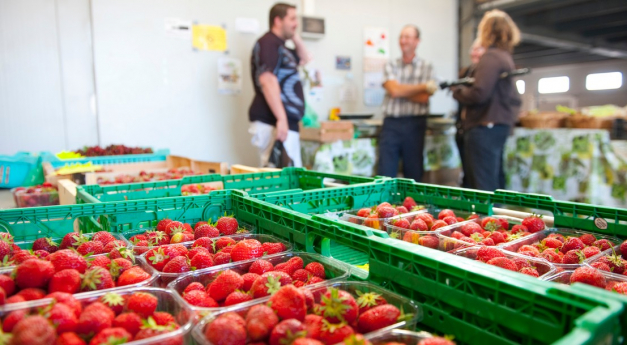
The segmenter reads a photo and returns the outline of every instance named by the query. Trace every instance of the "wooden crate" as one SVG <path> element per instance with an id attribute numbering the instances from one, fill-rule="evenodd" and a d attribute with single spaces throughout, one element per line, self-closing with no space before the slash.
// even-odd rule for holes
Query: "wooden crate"
<path id="1" fill-rule="evenodd" d="M 238 174 L 254 173 L 261 172 L 270 172 L 279 171 L 282 169 L 272 168 L 257 168 L 243 165 L 239 164 L 231 165 L 230 174 L 233 174 L 231 175 Z"/>
<path id="2" fill-rule="evenodd" d="M 71 180 L 68 179 L 58 180 L 58 188 L 60 205 L 71 205 L 76 203 L 76 194 L 77 194 L 76 190 L 77 184 Z"/>
<path id="3" fill-rule="evenodd" d="M 300 130 L 300 140 L 311 141 L 326 143 L 342 140 L 351 140 L 354 136 L 354 127 L 352 121 L 324 121 L 320 123 L 320 128 L 308 128 L 301 125 Z"/>

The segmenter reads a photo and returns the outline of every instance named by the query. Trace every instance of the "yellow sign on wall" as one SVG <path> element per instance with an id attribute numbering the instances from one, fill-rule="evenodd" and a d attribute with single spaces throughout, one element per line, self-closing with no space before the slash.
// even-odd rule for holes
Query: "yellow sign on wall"
<path id="1" fill-rule="evenodd" d="M 226 31 L 221 26 L 203 25 L 193 25 L 192 30 L 192 43 L 194 47 L 200 50 L 219 51 L 224 51 L 227 49 L 226 36 Z"/>

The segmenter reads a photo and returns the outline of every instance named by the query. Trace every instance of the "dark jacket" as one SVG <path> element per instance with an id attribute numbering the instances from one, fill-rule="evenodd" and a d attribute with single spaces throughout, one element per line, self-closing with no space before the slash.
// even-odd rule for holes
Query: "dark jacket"
<path id="1" fill-rule="evenodd" d="M 455 99 L 466 106 L 463 127 L 466 131 L 471 128 L 489 123 L 512 126 L 516 123 L 521 102 L 520 97 L 511 78 L 500 79 L 500 75 L 504 72 L 513 71 L 515 67 L 511 54 L 504 50 L 491 47 L 483 55 L 472 74 L 475 79 L 473 86 L 463 86 L 456 89 L 452 95 Z"/>

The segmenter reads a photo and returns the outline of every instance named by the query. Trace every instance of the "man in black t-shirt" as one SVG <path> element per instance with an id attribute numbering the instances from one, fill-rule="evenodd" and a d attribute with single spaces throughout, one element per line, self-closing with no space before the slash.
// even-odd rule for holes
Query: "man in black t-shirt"
<path id="1" fill-rule="evenodd" d="M 252 144 L 258 148 L 262 166 L 267 166 L 270 152 L 276 139 L 282 141 L 289 156 L 297 167 L 302 166 L 300 150 L 299 133 L 299 121 L 303 118 L 305 105 L 303 90 L 298 72 L 298 66 L 306 63 L 309 59 L 308 53 L 300 37 L 296 34 L 297 22 L 296 10 L 293 5 L 278 3 L 271 8 L 269 18 L 270 30 L 255 43 L 251 58 L 251 70 L 254 86 L 255 95 L 249 111 L 249 118 L 251 125 L 249 132 L 253 135 Z M 293 40 L 296 50 L 285 47 L 285 41 L 289 39 Z"/>

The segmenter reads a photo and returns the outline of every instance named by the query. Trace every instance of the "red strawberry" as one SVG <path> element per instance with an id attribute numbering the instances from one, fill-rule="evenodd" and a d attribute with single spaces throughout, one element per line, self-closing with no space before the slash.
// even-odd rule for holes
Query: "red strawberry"
<path id="1" fill-rule="evenodd" d="M 538 272 L 535 268 L 531 267 L 524 267 L 518 272 L 529 275 L 533 277 L 539 277 L 539 273 Z"/>
<path id="2" fill-rule="evenodd" d="M 210 323 L 205 329 L 205 335 L 206 339 L 213 344 L 218 345 L 245 345 L 247 336 L 245 327 L 241 323 L 232 321 L 230 317 L 223 317 L 228 314 L 223 314 Z M 235 314 L 237 316 L 232 316 L 233 318 L 237 317 L 242 318 Z"/>
<path id="3" fill-rule="evenodd" d="M 132 249 L 131 249 L 124 247 L 117 247 L 108 252 L 110 260 L 121 258 L 130 260 L 134 262 L 135 260 L 135 256 Z"/>
<path id="4" fill-rule="evenodd" d="M 286 246 L 282 243 L 279 243 L 267 242 L 262 244 L 262 250 L 265 255 L 269 255 L 276 254 L 282 252 L 286 250 Z"/>
<path id="5" fill-rule="evenodd" d="M 10 277 L 6 275 L 0 274 L 0 287 L 5 291 L 8 296 L 13 295 L 15 291 L 15 282 Z"/>
<path id="6" fill-rule="evenodd" d="M 90 267 L 101 267 L 107 269 L 108 269 L 111 263 L 111 260 L 106 256 L 102 255 L 100 256 L 96 256 L 92 258 L 88 261 Z"/>
<path id="7" fill-rule="evenodd" d="M 201 247 L 207 249 L 209 253 L 214 254 L 215 252 L 214 246 L 214 242 L 212 239 L 205 237 L 197 239 L 194 243 L 193 242 L 192 248 L 197 247 Z"/>
<path id="8" fill-rule="evenodd" d="M 222 238 L 218 238 L 215 242 L 215 250 L 216 252 L 221 250 L 229 246 L 236 244 L 236 241 L 233 239 L 229 237 L 220 237 Z"/>
<path id="9" fill-rule="evenodd" d="M 165 232 L 166 230 L 167 225 L 173 220 L 167 218 L 159 221 L 156 227 L 157 231 L 160 231 Z"/>
<path id="10" fill-rule="evenodd" d="M 604 251 L 614 247 L 614 244 L 610 241 L 606 239 L 602 239 L 595 241 L 593 244 L 593 246 L 597 247 L 602 251 Z"/>
<path id="11" fill-rule="evenodd" d="M 50 255 L 50 253 L 46 251 L 42 250 L 38 250 L 33 252 L 33 256 L 34 254 L 37 258 L 44 259 L 48 256 Z"/>
<path id="12" fill-rule="evenodd" d="M 602 271 L 611 272 L 611 270 L 608 264 L 603 262 L 597 261 L 593 263 L 592 262 L 591 266 L 597 269 Z"/>
<path id="13" fill-rule="evenodd" d="M 403 202 L 403 206 L 408 210 L 412 210 L 415 206 L 416 208 L 417 204 L 415 200 L 411 197 L 406 197 L 404 201 Z"/>
<path id="14" fill-rule="evenodd" d="M 512 234 L 521 233 L 525 233 L 529 232 L 528 228 L 525 226 L 521 224 L 517 224 L 512 227 L 511 232 Z"/>
<path id="15" fill-rule="evenodd" d="M 126 243 L 123 241 L 119 240 L 115 240 L 106 244 L 104 248 L 104 252 L 107 253 L 111 252 L 114 249 L 122 248 L 126 247 Z"/>
<path id="16" fill-rule="evenodd" d="M 531 263 L 527 260 L 523 258 L 515 257 L 511 259 L 516 265 L 518 271 L 519 271 L 526 267 L 532 267 Z"/>
<path id="17" fill-rule="evenodd" d="M 231 251 L 231 258 L 234 262 L 253 259 L 263 256 L 262 246 L 260 242 L 256 240 L 252 239 L 246 239 L 241 241 L 234 245 Z"/>
<path id="18" fill-rule="evenodd" d="M 76 232 L 72 232 L 67 234 L 63 237 L 61 244 L 60 243 L 59 249 L 63 249 L 74 248 L 79 239 L 83 237 L 80 233 Z"/>
<path id="19" fill-rule="evenodd" d="M 203 237 L 207 237 L 211 238 L 220 236 L 220 233 L 218 229 L 210 225 L 206 224 L 205 224 L 198 227 L 194 229 L 194 235 L 195 239 L 198 239 Z"/>
<path id="20" fill-rule="evenodd" d="M 360 315 L 358 322 L 358 330 L 362 333 L 367 333 L 386 327 L 390 326 L 398 322 L 397 320 L 401 314 L 398 308 L 389 304 L 385 304 L 373 308 Z"/>
<path id="21" fill-rule="evenodd" d="M 133 336 L 134 336 L 139 332 L 142 325 L 142 321 L 140 316 L 133 312 L 127 312 L 119 315 L 114 319 L 113 323 L 113 327 L 122 327 Z"/>
<path id="22" fill-rule="evenodd" d="M 115 317 L 115 314 L 110 309 L 100 302 L 94 302 L 86 307 L 79 317 L 77 328 L 77 333 L 80 335 L 86 335 L 95 334 L 106 328 L 110 328 Z"/>
<path id="23" fill-rule="evenodd" d="M 377 213 L 379 217 L 384 219 L 393 217 L 398 215 L 398 212 L 394 207 L 390 206 L 381 206 L 377 207 Z"/>
<path id="24" fill-rule="evenodd" d="M 306 301 L 306 306 L 308 310 L 313 308 L 315 304 L 315 299 L 313 293 L 308 289 L 301 289 L 305 297 Z"/>
<path id="25" fill-rule="evenodd" d="M 304 285 L 311 285 L 319 283 L 324 282 L 324 280 L 318 277 L 314 277 L 316 276 L 312 277 L 311 277 L 307 283 Z"/>
<path id="26" fill-rule="evenodd" d="M 10 344 L 46 345 L 54 344 L 57 333 L 49 321 L 43 317 L 38 315 L 33 316 L 29 316 L 21 320 L 13 327 L 12 338 Z"/>
<path id="27" fill-rule="evenodd" d="M 77 333 L 71 332 L 65 332 L 67 333 L 60 334 L 55 343 L 53 344 L 58 345 L 86 345 L 85 341 L 76 334 Z"/>
<path id="28" fill-rule="evenodd" d="M 440 337 L 434 336 L 436 337 L 427 338 L 420 341 L 419 341 L 417 345 L 455 345 L 455 342 L 452 341 L 446 338 Z"/>
<path id="29" fill-rule="evenodd" d="M 8 333 L 12 332 L 13 329 L 17 323 L 21 320 L 26 317 L 29 310 L 25 309 L 19 309 L 8 313 L 8 314 L 4 319 L 2 324 L 2 328 L 3 332 Z"/>
<path id="30" fill-rule="evenodd" d="M 341 343 L 345 339 L 349 337 L 355 333 L 352 327 L 342 323 L 336 325 L 330 324 L 323 319 L 323 325 L 319 334 L 319 339 L 325 344 L 334 344 Z"/>
<path id="31" fill-rule="evenodd" d="M 61 303 L 66 305 L 71 308 L 77 318 L 79 317 L 83 310 L 82 305 L 72 294 L 61 292 L 53 292 L 44 297 L 54 299 L 57 303 Z"/>
<path id="32" fill-rule="evenodd" d="M 48 286 L 48 292 L 64 292 L 72 294 L 80 292 L 82 278 L 80 273 L 74 269 L 64 269 L 54 274 L 51 279 Z"/>
<path id="33" fill-rule="evenodd" d="M 238 290 L 236 290 L 227 296 L 224 302 L 224 307 L 243 303 L 249 301 L 253 299 L 251 295 L 248 293 Z"/>
<path id="34" fill-rule="evenodd" d="M 49 311 L 44 309 L 44 314 L 52 324 L 56 326 L 57 335 L 66 332 L 73 332 L 77 329 L 78 320 L 72 309 L 68 306 L 61 303 L 57 303 L 52 305 Z"/>
<path id="35" fill-rule="evenodd" d="M 229 294 L 238 289 L 242 288 L 244 282 L 242 277 L 237 273 L 231 270 L 227 270 L 218 275 L 218 276 L 209 286 L 207 291 L 212 298 L 217 301 L 221 301 L 225 299 Z"/>
<path id="36" fill-rule="evenodd" d="M 109 270 L 113 278 L 117 280 L 119 276 L 127 270 L 133 267 L 133 263 L 131 261 L 121 258 L 117 258 L 113 260 L 109 266 Z"/>
<path id="37" fill-rule="evenodd" d="M 252 286 L 255 281 L 261 276 L 255 273 L 247 273 L 242 275 L 242 278 L 244 281 L 242 288 L 242 290 L 247 291 L 251 291 Z"/>
<path id="38" fill-rule="evenodd" d="M 620 294 L 627 295 L 627 282 L 622 282 L 615 284 L 611 290 Z M 605 288 L 607 289 L 609 286 Z"/>
<path id="39" fill-rule="evenodd" d="M 572 250 L 581 250 L 585 248 L 586 246 L 579 238 L 573 237 L 569 237 L 563 245 L 561 249 L 561 252 L 566 253 Z"/>
<path id="40" fill-rule="evenodd" d="M 409 212 L 407 208 L 403 206 L 397 206 L 396 209 L 397 210 L 399 214 L 405 214 Z"/>
<path id="41" fill-rule="evenodd" d="M 482 247 L 478 249 L 477 253 L 477 257 L 476 259 L 483 262 L 487 262 L 494 258 L 501 257 L 505 257 L 505 255 L 498 249 L 493 247 L 489 247 L 485 246 L 487 247 Z"/>
<path id="42" fill-rule="evenodd" d="M 619 249 L 623 258 L 623 259 L 627 259 L 627 240 L 626 240 L 622 242 Z"/>
<path id="43" fill-rule="evenodd" d="M 106 345 L 115 342 L 120 344 L 128 342 L 132 340 L 132 335 L 125 329 L 121 327 L 115 327 L 102 330 L 91 339 L 89 345 Z"/>
<path id="44" fill-rule="evenodd" d="M 585 257 L 585 258 L 589 258 L 600 253 L 601 252 L 599 248 L 594 246 L 590 246 L 583 249 L 583 253 Z"/>
<path id="45" fill-rule="evenodd" d="M 356 301 L 350 293 L 336 288 L 329 288 L 326 293 L 322 296 L 320 305 L 321 305 L 322 316 L 331 323 L 337 323 L 341 321 L 350 324 L 357 319 L 359 308 Z"/>
<path id="46" fill-rule="evenodd" d="M 320 339 L 320 333 L 322 332 L 322 328 L 324 324 L 324 320 L 321 316 L 314 314 L 308 314 L 305 318 L 304 324 L 307 330 L 307 337 L 315 339 Z"/>
<path id="47" fill-rule="evenodd" d="M 117 293 L 113 292 L 109 292 L 99 298 L 98 301 L 105 305 L 113 311 L 115 315 L 119 315 L 123 310 L 126 304 L 126 300 L 129 296 L 123 296 Z"/>
<path id="48" fill-rule="evenodd" d="M 157 307 L 158 303 L 158 299 L 151 294 L 143 292 L 135 292 L 128 298 L 127 303 L 127 309 L 136 313 L 144 318 L 151 316 L 155 311 Z"/>
<path id="49" fill-rule="evenodd" d="M 32 249 L 33 251 L 42 250 L 46 251 L 47 252 L 52 253 L 58 250 L 59 248 L 57 243 L 52 240 L 52 238 L 38 238 L 33 242 Z"/>
<path id="50" fill-rule="evenodd" d="M 501 232 L 495 231 L 488 237 L 494 241 L 495 245 L 497 245 L 505 242 L 505 238 Z"/>
<path id="51" fill-rule="evenodd" d="M 274 268 L 273 264 L 266 260 L 260 259 L 252 263 L 248 271 L 250 273 L 254 273 L 260 275 L 266 272 L 272 271 Z"/>
<path id="52" fill-rule="evenodd" d="M 457 221 L 456 217 L 445 217 L 445 218 L 441 220 L 443 221 L 448 225 L 456 224 L 457 222 Z"/>
<path id="53" fill-rule="evenodd" d="M 307 309 L 306 304 L 306 298 L 302 291 L 292 285 L 287 285 L 280 288 L 270 299 L 271 307 L 281 319 L 288 319 L 293 318 L 300 321 L 304 321 Z"/>
<path id="54" fill-rule="evenodd" d="M 213 258 L 212 258 L 211 254 L 206 253 L 208 254 L 201 253 L 194 256 L 192 260 L 190 261 L 190 265 L 193 269 L 197 270 L 206 268 L 214 266 Z"/>
<path id="55" fill-rule="evenodd" d="M 73 251 L 68 249 L 62 249 L 52 254 L 47 258 L 53 265 L 56 272 L 66 269 L 76 269 L 80 274 L 85 273 L 87 266 L 87 262 L 84 257 Z"/>
<path id="56" fill-rule="evenodd" d="M 456 217 L 453 211 L 449 209 L 444 209 L 440 211 L 438 215 L 438 219 L 441 220 L 445 218 L 446 217 Z"/>
<path id="57" fill-rule="evenodd" d="M 163 247 L 154 248 L 149 250 L 145 255 L 145 257 L 149 264 L 154 268 L 159 271 L 163 271 L 163 269 L 170 259 L 170 256 L 166 254 Z"/>
<path id="58" fill-rule="evenodd" d="M 246 316 L 246 330 L 251 341 L 261 341 L 268 338 L 272 330 L 278 323 L 279 319 L 271 308 L 265 305 L 256 305 L 251 307 Z"/>
<path id="59" fill-rule="evenodd" d="M 168 333 L 173 331 L 179 328 L 179 326 L 175 324 L 164 326 L 157 325 L 153 318 L 149 318 L 146 325 L 140 330 L 134 338 L 134 341 L 156 337 L 160 335 Z M 182 345 L 184 342 L 182 334 L 177 336 L 168 337 L 160 341 L 158 345 Z"/>
<path id="60" fill-rule="evenodd" d="M 103 246 L 105 246 L 111 242 L 116 240 L 116 239 L 111 233 L 104 231 L 100 231 L 95 233 L 92 237 L 92 241 L 96 241 L 102 243 Z"/>
<path id="61" fill-rule="evenodd" d="M 115 283 L 114 283 L 110 273 L 108 270 L 100 267 L 94 267 L 87 270 L 84 275 L 82 280 L 81 287 L 81 291 L 87 291 L 100 290 L 107 289 L 115 287 Z"/>
<path id="62" fill-rule="evenodd" d="M 117 286 L 124 286 L 136 284 L 144 281 L 150 278 L 151 276 L 149 273 L 145 272 L 142 268 L 138 266 L 134 266 L 122 272 L 122 274 L 118 277 L 117 282 Z"/>
<path id="63" fill-rule="evenodd" d="M 410 229 L 411 224 L 410 223 L 407 218 L 399 218 L 401 219 L 396 219 L 392 221 L 391 222 L 392 225 L 399 228 L 406 229 Z"/>
<path id="64" fill-rule="evenodd" d="M 185 227 L 183 223 L 178 221 L 173 221 L 169 223 L 168 223 L 165 228 L 165 232 L 168 236 L 172 236 L 177 233 L 181 233 L 186 231 Z"/>
<path id="65" fill-rule="evenodd" d="M 194 230 L 195 230 L 202 225 L 208 224 L 208 222 L 206 221 L 198 221 L 194 226 Z"/>
<path id="66" fill-rule="evenodd" d="M 183 256 L 177 256 L 169 261 L 164 267 L 163 270 L 164 273 L 181 273 L 188 272 L 192 269 L 187 258 Z"/>
<path id="67" fill-rule="evenodd" d="M 183 299 L 191 305 L 206 308 L 214 308 L 218 307 L 218 303 L 203 290 L 193 290 L 183 295 Z"/>
<path id="68" fill-rule="evenodd" d="M 515 263 L 511 260 L 505 257 L 496 257 L 486 262 L 487 264 L 496 266 L 513 271 L 517 271 L 517 267 Z"/>
<path id="69" fill-rule="evenodd" d="M 37 257 L 26 250 L 15 251 L 14 253 L 10 260 L 19 265 L 20 264 L 28 260 L 33 259 L 37 259 Z M 1 241 L 0 242 L 0 246 L 2 246 L 2 243 L 5 243 Z M 3 256 L 4 259 L 7 256 Z"/>
<path id="70" fill-rule="evenodd" d="M 373 292 L 369 292 L 363 293 L 357 290 L 358 297 L 356 301 L 359 308 L 359 313 L 360 315 L 364 313 L 374 307 L 381 305 L 388 304 L 384 297 L 379 294 Z"/>
<path id="71" fill-rule="evenodd" d="M 215 226 L 219 231 L 221 235 L 226 235 L 226 236 L 235 234 L 238 230 L 239 225 L 237 221 L 237 220 L 232 217 L 228 217 L 227 216 L 219 218 Z"/>
<path id="72" fill-rule="evenodd" d="M 426 222 L 424 222 L 424 220 L 416 218 L 413 221 L 410 225 L 409 229 L 419 231 L 427 231 L 430 229 L 429 228 Z"/>
<path id="73" fill-rule="evenodd" d="M 300 270 L 296 270 L 292 275 L 292 279 L 298 281 L 306 282 L 309 281 L 309 280 L 312 275 L 310 272 L 304 269 L 298 269 Z"/>
<path id="74" fill-rule="evenodd" d="M 535 247 L 530 245 L 522 245 L 518 250 L 519 253 L 529 251 L 534 252 L 537 254 L 539 254 L 539 252 L 538 248 Z"/>
<path id="75" fill-rule="evenodd" d="M 597 240 L 595 236 L 592 234 L 586 234 L 579 236 L 579 238 L 586 246 L 590 246 Z"/>
<path id="76" fill-rule="evenodd" d="M 430 230 L 435 220 L 434 219 L 432 215 L 428 213 L 420 213 L 415 216 L 414 221 L 418 219 L 419 219 L 425 222 Z"/>
<path id="77" fill-rule="evenodd" d="M 187 256 L 188 252 L 188 250 L 184 245 L 180 244 L 173 244 L 175 245 L 170 245 L 164 246 L 164 252 L 172 258 L 176 257 L 177 256 Z"/>
<path id="78" fill-rule="evenodd" d="M 430 230 L 433 231 L 438 230 L 436 229 L 442 228 L 447 226 L 449 225 L 445 222 L 441 220 L 438 220 L 434 222 Z"/>
<path id="79" fill-rule="evenodd" d="M 535 233 L 545 229 L 546 226 L 544 222 L 541 218 L 541 216 L 534 215 L 523 219 L 522 224 L 522 225 L 526 227 L 528 232 L 533 233 Z"/>
<path id="80" fill-rule="evenodd" d="M 605 288 L 607 284 L 605 277 L 597 270 L 593 268 L 584 266 L 576 269 L 572 274 L 570 278 L 570 283 L 582 283 L 602 288 Z"/>
<path id="81" fill-rule="evenodd" d="M 263 274 L 253 283 L 250 290 L 255 298 L 259 298 L 274 294 L 283 286 L 287 285 L 292 283 L 292 279 L 287 273 L 280 271 L 271 271 Z"/>
<path id="82" fill-rule="evenodd" d="M 156 231 L 148 231 L 150 232 L 146 232 L 148 239 L 149 246 L 150 245 L 166 245 L 170 243 L 170 237 L 166 232 Z M 136 246 L 140 244 L 138 243 L 137 242 Z"/>
<path id="83" fill-rule="evenodd" d="M 307 336 L 306 335 L 306 328 L 304 324 L 300 321 L 295 319 L 286 319 L 277 324 L 272 330 L 270 336 L 269 345 L 276 345 L 291 344 L 295 339 Z"/>
<path id="84" fill-rule="evenodd" d="M 156 311 L 153 315 L 152 317 L 155 321 L 157 325 L 164 326 L 166 326 L 176 324 L 176 320 L 175 319 L 172 315 L 167 312 L 160 312 Z"/>
<path id="85" fill-rule="evenodd" d="M 25 298 L 19 295 L 13 295 L 5 300 L 5 304 L 18 303 L 25 302 L 26 300 Z"/>
<path id="86" fill-rule="evenodd" d="M 305 269 L 314 275 L 320 278 L 324 279 L 326 278 L 325 267 L 321 263 L 315 262 L 311 262 L 305 266 Z"/>
<path id="87" fill-rule="evenodd" d="M 15 270 L 15 284 L 22 289 L 27 288 L 42 288 L 46 287 L 50 279 L 51 279 L 55 272 L 53 264 L 47 261 L 36 259 L 31 259 L 19 264 Z"/>
<path id="88" fill-rule="evenodd" d="M 220 252 L 216 254 L 213 259 L 214 261 L 214 265 L 220 265 L 227 264 L 231 262 L 231 257 L 230 253 L 222 252 Z"/>
<path id="89" fill-rule="evenodd" d="M 376 213 L 372 213 L 374 214 L 370 214 L 366 219 L 363 224 L 365 226 L 376 229 L 380 229 L 381 223 L 380 219 L 379 221 L 379 215 Z"/>
<path id="90" fill-rule="evenodd" d="M 553 237 L 548 237 L 544 239 L 541 242 L 542 245 L 548 248 L 560 248 L 563 246 L 563 242 Z"/>

